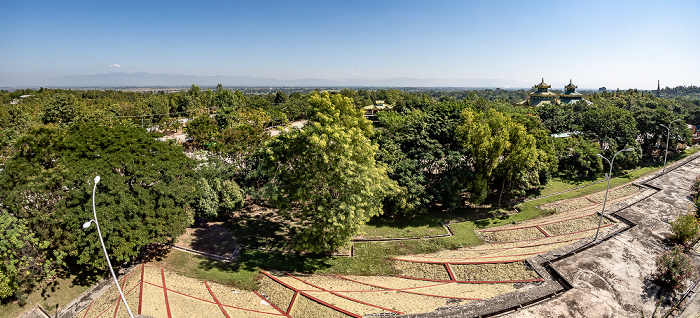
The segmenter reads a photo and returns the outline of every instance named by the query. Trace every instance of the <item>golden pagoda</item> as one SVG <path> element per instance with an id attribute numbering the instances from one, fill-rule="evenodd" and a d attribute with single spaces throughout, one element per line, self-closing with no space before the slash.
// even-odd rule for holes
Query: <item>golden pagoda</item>
<path id="1" fill-rule="evenodd" d="M 529 94 L 529 99 L 516 103 L 516 105 L 529 106 L 540 106 L 546 104 L 571 104 L 579 101 L 583 101 L 590 104 L 590 102 L 584 99 L 582 94 L 575 91 L 577 86 L 573 85 L 572 80 L 565 88 L 565 92 L 562 94 L 558 94 L 549 91 L 550 85 L 545 83 L 543 77 L 540 84 L 533 86 L 537 90 Z"/>

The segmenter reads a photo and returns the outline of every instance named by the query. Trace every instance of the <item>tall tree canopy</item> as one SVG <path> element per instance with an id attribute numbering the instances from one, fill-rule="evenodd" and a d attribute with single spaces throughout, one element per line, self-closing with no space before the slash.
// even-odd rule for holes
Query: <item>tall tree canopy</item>
<path id="1" fill-rule="evenodd" d="M 311 109 L 308 123 L 301 129 L 283 133 L 268 143 L 259 171 L 270 178 L 266 192 L 272 204 L 301 221 L 302 228 L 294 238 L 295 249 L 316 252 L 334 250 L 348 243 L 350 239 L 369 218 L 382 213 L 382 201 L 385 195 L 396 187 L 388 177 L 385 166 L 374 159 L 377 146 L 369 140 L 373 133 L 371 123 L 362 116 L 362 111 L 357 109 L 350 98 L 325 92 L 311 96 Z"/>
<path id="2" fill-rule="evenodd" d="M 199 192 L 193 170 L 195 162 L 185 156 L 180 148 L 171 143 L 159 142 L 143 129 L 118 126 L 110 128 L 93 124 L 75 124 L 69 128 L 61 129 L 51 125 L 38 127 L 19 140 L 16 145 L 17 153 L 6 162 L 5 168 L 0 174 L 0 194 L 5 210 L 26 224 L 40 242 L 50 242 L 40 252 L 49 259 L 59 261 L 65 255 L 91 267 L 102 267 L 106 265 L 95 230 L 82 230 L 81 224 L 93 218 L 91 202 L 94 175 L 102 176 L 96 194 L 97 213 L 105 243 L 113 261 L 120 262 L 131 260 L 148 244 L 166 241 L 178 235 L 191 224 L 193 215 L 188 208 Z"/>
<path id="3" fill-rule="evenodd" d="M 457 136 L 465 149 L 469 163 L 473 172 L 473 179 L 469 187 L 470 193 L 469 201 L 480 203 L 489 195 L 489 184 L 494 176 L 499 176 L 501 181 L 500 191 L 502 195 L 506 184 L 518 179 L 529 173 L 534 167 L 540 154 L 537 150 L 536 140 L 532 135 L 528 134 L 526 128 L 521 124 L 513 120 L 508 116 L 493 109 L 482 112 L 467 108 L 463 112 L 463 124 L 457 130 Z"/>

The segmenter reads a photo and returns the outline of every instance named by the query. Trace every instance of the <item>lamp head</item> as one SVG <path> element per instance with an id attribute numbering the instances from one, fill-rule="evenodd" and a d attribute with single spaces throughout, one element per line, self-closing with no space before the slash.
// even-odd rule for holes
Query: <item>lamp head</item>
<path id="1" fill-rule="evenodd" d="M 600 154 L 599 153 L 595 155 L 599 156 L 597 157 L 605 158 Z"/>
<path id="2" fill-rule="evenodd" d="M 100 178 L 99 174 L 98 176 L 96 176 L 94 180 L 96 185 L 98 182 L 99 184 Z"/>
<path id="3" fill-rule="evenodd" d="M 627 149 L 622 150 L 624 151 L 633 151 L 636 149 L 634 148 L 629 148 Z"/>
<path id="4" fill-rule="evenodd" d="M 91 220 L 87 222 L 82 225 L 83 229 L 86 229 L 90 227 L 93 222 L 93 220 Z"/>

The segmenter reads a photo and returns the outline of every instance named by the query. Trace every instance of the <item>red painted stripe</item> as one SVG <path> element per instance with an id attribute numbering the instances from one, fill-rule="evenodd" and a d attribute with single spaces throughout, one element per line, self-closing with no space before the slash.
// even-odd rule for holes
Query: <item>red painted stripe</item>
<path id="1" fill-rule="evenodd" d="M 240 310 L 253 312 L 277 316 L 278 314 L 266 312 L 259 311 L 246 308 L 238 307 L 224 304 L 220 304 L 224 307 Z M 174 293 L 200 301 L 211 304 L 216 304 L 216 302 L 210 301 L 186 294 L 170 289 L 166 289 L 170 292 Z M 157 287 L 162 288 L 162 286 L 152 283 L 148 282 L 144 282 L 147 284 Z"/>
<path id="2" fill-rule="evenodd" d="M 345 314 L 351 316 L 351 317 L 362 318 L 362 315 L 359 315 L 340 308 L 336 306 L 332 305 L 321 300 L 311 296 L 308 294 L 301 292 L 300 293 L 301 295 L 319 304 L 330 308 Z"/>
<path id="3" fill-rule="evenodd" d="M 180 295 L 185 296 L 204 302 L 212 304 L 216 304 L 217 303 L 209 300 L 202 299 L 194 296 L 193 296 L 182 293 L 172 289 L 166 288 L 167 291 L 171 293 L 175 293 Z M 162 288 L 164 287 L 148 282 L 145 283 L 157 287 Z"/>
<path id="4" fill-rule="evenodd" d="M 90 309 L 92 304 L 93 304 L 94 300 L 92 301 L 91 301 L 84 315 L 83 314 L 83 318 L 85 318 Z"/>
<path id="5" fill-rule="evenodd" d="M 479 232 L 496 232 L 514 230 L 531 228 L 535 226 L 536 225 L 529 225 L 527 226 L 516 227 L 500 229 L 484 230 L 476 231 Z"/>
<path id="6" fill-rule="evenodd" d="M 439 282 L 443 282 L 450 283 L 450 282 L 463 283 L 477 284 L 484 283 L 507 283 L 528 282 L 545 281 L 545 280 L 541 278 L 535 279 L 513 280 L 495 281 L 455 281 L 439 280 L 423 278 L 415 278 L 404 276 L 397 275 L 396 277 L 410 279 L 425 281 Z"/>
<path id="7" fill-rule="evenodd" d="M 477 231 L 480 232 L 496 232 L 512 230 L 529 228 L 532 227 L 536 227 L 544 225 L 559 223 L 571 220 L 583 218 L 587 217 L 591 215 L 597 214 L 597 212 L 592 213 L 581 216 L 577 216 L 568 218 L 562 220 L 558 220 L 551 222 L 540 223 L 538 224 L 526 226 L 509 228 L 499 229 L 485 230 Z"/>
<path id="8" fill-rule="evenodd" d="M 117 296 L 117 298 L 114 304 L 110 306 L 101 312 L 98 316 L 99 317 L 101 316 L 108 310 L 113 306 L 116 306 L 115 310 L 115 314 L 114 314 L 116 317 L 116 312 L 119 306 L 119 304 L 121 301 L 121 300 L 120 296 Z M 124 279 L 126 280 L 126 276 L 128 275 L 125 275 Z M 116 289 L 116 284 L 115 287 Z M 127 293 L 128 295 L 128 292 Z"/>
<path id="9" fill-rule="evenodd" d="M 536 279 L 531 279 L 515 280 L 495 281 L 455 281 L 458 283 L 483 284 L 481 283 L 510 283 L 531 282 L 535 282 L 544 281 L 546 280 L 542 278 L 538 278 Z"/>
<path id="10" fill-rule="evenodd" d="M 320 289 L 325 292 L 327 292 L 336 296 L 349 300 L 362 304 L 376 308 L 400 314 L 404 314 L 404 313 L 372 304 L 368 303 L 342 295 L 338 294 L 334 291 L 331 291 L 307 282 L 303 280 L 288 273 L 284 273 L 291 277 L 311 286 Z"/>
<path id="11" fill-rule="evenodd" d="M 525 259 L 510 260 L 498 261 L 487 261 L 479 262 L 481 261 L 465 262 L 451 262 L 433 261 L 411 260 L 395 259 L 395 260 L 413 263 L 433 264 L 438 265 L 439 265 L 447 263 L 452 264 L 489 264 L 506 263 L 510 263 L 524 261 Z"/>
<path id="12" fill-rule="evenodd" d="M 389 288 L 358 281 L 342 276 L 334 274 L 334 276 L 350 281 L 369 286 L 377 288 L 381 288 L 386 290 L 380 290 L 383 291 L 401 291 L 413 289 L 425 288 L 432 287 L 448 284 L 452 282 L 445 282 L 438 284 L 422 286 L 413 287 L 400 289 Z M 413 280 L 414 279 L 408 278 L 405 279 Z M 369 292 L 371 291 L 367 291 L 365 292 Z"/>
<path id="13" fill-rule="evenodd" d="M 137 315 L 141 315 L 142 305 L 143 287 L 144 277 L 145 265 L 146 264 L 142 263 L 141 275 L 140 288 L 139 299 L 139 303 L 138 308 Z"/>
<path id="14" fill-rule="evenodd" d="M 169 304 L 167 293 L 167 289 L 164 275 L 164 271 L 161 267 L 162 283 L 164 292 L 166 308 L 167 310 L 167 316 L 168 318 L 172 318 L 170 309 Z"/>
<path id="15" fill-rule="evenodd" d="M 297 296 L 299 292 L 297 291 L 295 291 L 295 292 L 292 299 L 289 304 L 286 313 L 289 315 L 292 308 L 293 304 L 296 299 Z"/>
<path id="16" fill-rule="evenodd" d="M 115 309 L 113 318 L 116 318 L 117 312 L 120 304 L 121 303 L 117 302 Z M 126 287 L 126 281 L 127 275 L 124 275 L 124 277 L 123 281 L 122 286 Z M 120 300 L 122 299 L 120 298 L 119 298 Z"/>
<path id="17" fill-rule="evenodd" d="M 438 284 L 422 286 L 413 287 L 400 289 L 396 289 L 383 287 L 376 285 L 371 284 L 357 281 L 349 278 L 338 275 L 333 275 L 342 279 L 373 287 L 380 288 L 384 288 L 387 290 L 369 291 L 364 292 L 375 292 L 394 291 L 412 294 L 427 296 L 445 298 L 452 298 L 470 300 L 483 300 L 480 298 L 467 298 L 461 297 L 447 296 L 428 294 L 408 291 L 408 290 L 426 288 L 448 285 L 456 282 L 445 282 Z M 412 280 L 410 277 L 406 279 Z"/>
<path id="18" fill-rule="evenodd" d="M 454 275 L 448 263 L 444 263 L 444 265 L 447 271 L 450 278 L 450 280 L 454 281 L 456 280 Z"/>
<path id="19" fill-rule="evenodd" d="M 216 297 L 211 289 L 208 285 L 208 284 L 204 279 L 203 281 L 210 294 L 214 300 L 221 310 L 224 315 L 228 318 L 230 318 L 226 311 Z"/>
<path id="20" fill-rule="evenodd" d="M 544 237 L 549 237 L 550 235 L 541 228 L 540 227 L 539 225 L 534 226 L 543 234 L 546 236 Z"/>
<path id="21" fill-rule="evenodd" d="M 253 293 L 254 293 L 264 301 L 268 303 L 269 304 L 283 315 L 286 317 L 292 318 L 287 314 L 287 313 L 283 311 L 274 304 L 267 299 L 265 298 L 256 291 L 253 291 Z"/>
<path id="22" fill-rule="evenodd" d="M 507 244 L 521 242 L 535 241 L 554 237 L 558 237 L 563 236 L 575 234 L 588 231 L 595 230 L 597 227 L 594 228 L 586 229 L 578 231 L 562 234 L 556 235 L 552 235 L 548 237 L 545 237 L 528 240 L 511 241 L 503 242 L 490 242 L 487 244 Z M 614 225 L 615 224 L 609 224 L 605 225 L 600 226 L 602 227 L 606 227 Z"/>
<path id="23" fill-rule="evenodd" d="M 308 298 L 311 300 L 320 304 L 336 310 L 346 314 L 355 317 L 360 318 L 362 317 L 358 315 L 337 307 L 333 305 L 327 303 L 310 295 L 303 292 L 300 292 L 298 290 L 283 282 L 271 275 L 263 271 L 262 273 L 277 282 L 286 287 L 291 289 L 296 292 L 298 292 L 303 296 Z"/>
<path id="24" fill-rule="evenodd" d="M 421 293 L 408 291 L 399 291 L 401 292 L 418 295 L 425 296 L 433 297 L 446 298 L 454 299 L 473 300 L 484 300 L 481 298 L 475 298 L 461 297 L 449 296 L 437 295 Z"/>

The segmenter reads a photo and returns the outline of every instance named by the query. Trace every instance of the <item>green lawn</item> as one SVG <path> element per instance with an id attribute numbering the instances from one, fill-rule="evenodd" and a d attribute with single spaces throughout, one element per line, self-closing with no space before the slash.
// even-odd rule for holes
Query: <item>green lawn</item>
<path id="1" fill-rule="evenodd" d="M 604 174 L 600 174 L 597 178 L 588 180 L 574 179 L 576 180 L 567 179 L 553 178 L 540 193 L 540 196 L 545 196 L 550 194 L 568 190 L 581 186 L 605 180 Z M 640 177 L 657 170 L 663 168 L 663 160 L 658 160 L 648 164 L 643 167 L 635 171 L 627 172 L 627 174 L 633 175 L 632 180 Z M 700 151 L 700 147 L 692 147 L 669 157 L 667 161 L 667 166 L 675 162 L 685 158 Z M 609 171 L 609 166 L 605 165 L 605 172 Z M 618 175 L 614 172 L 613 170 L 613 175 Z M 611 183 L 611 187 L 613 187 L 612 182 Z"/>
<path id="2" fill-rule="evenodd" d="M 36 289 L 26 297 L 26 303 L 23 307 L 17 302 L 0 305 L 0 318 L 14 318 L 18 316 L 38 303 L 51 314 L 55 314 L 58 307 L 61 308 L 79 296 L 83 292 L 89 288 L 91 284 L 96 283 L 96 280 L 78 284 L 74 284 L 76 276 L 72 276 L 65 278 L 59 278 L 53 283 L 48 286 Z"/>

